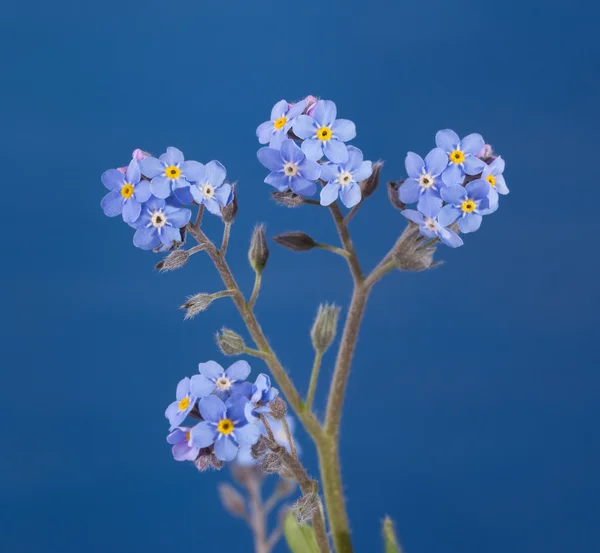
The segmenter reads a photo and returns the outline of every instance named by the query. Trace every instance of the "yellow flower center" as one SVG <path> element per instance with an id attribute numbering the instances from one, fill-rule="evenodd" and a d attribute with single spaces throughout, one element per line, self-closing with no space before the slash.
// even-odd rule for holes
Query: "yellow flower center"
<path id="1" fill-rule="evenodd" d="M 326 127 L 321 127 L 317 132 L 317 138 L 322 141 L 326 141 L 330 140 L 332 136 L 332 132 L 330 128 Z"/>
<path id="2" fill-rule="evenodd" d="M 133 194 L 134 192 L 134 188 L 131 184 L 127 183 L 125 183 L 123 187 L 121 189 L 121 195 L 126 199 L 130 198 Z"/>
<path id="3" fill-rule="evenodd" d="M 165 168 L 165 175 L 169 178 L 173 180 L 178 179 L 181 174 L 181 170 L 176 166 L 172 165 Z"/>
<path id="4" fill-rule="evenodd" d="M 469 213 L 475 210 L 476 206 L 474 201 L 473 200 L 467 199 L 462 202 L 461 207 L 462 211 L 466 213 Z"/>
<path id="5" fill-rule="evenodd" d="M 188 407 L 190 403 L 190 398 L 188 397 L 184 397 L 183 399 L 179 401 L 178 406 L 179 410 L 181 411 L 185 411 Z"/>
<path id="6" fill-rule="evenodd" d="M 449 155 L 450 161 L 456 164 L 459 164 L 465 161 L 465 157 L 464 153 L 460 150 L 453 150 Z"/>
<path id="7" fill-rule="evenodd" d="M 274 125 L 275 128 L 279 130 L 283 128 L 286 124 L 287 122 L 287 118 L 284 116 L 283 116 L 274 121 L 273 125 Z"/>
<path id="8" fill-rule="evenodd" d="M 494 176 L 490 174 L 486 179 L 489 184 L 493 187 L 497 186 L 496 185 L 496 180 Z"/>
<path id="9" fill-rule="evenodd" d="M 233 421 L 232 421 L 228 419 L 224 419 L 219 422 L 218 429 L 219 432 L 225 435 L 229 434 L 234 430 L 234 426 Z"/>

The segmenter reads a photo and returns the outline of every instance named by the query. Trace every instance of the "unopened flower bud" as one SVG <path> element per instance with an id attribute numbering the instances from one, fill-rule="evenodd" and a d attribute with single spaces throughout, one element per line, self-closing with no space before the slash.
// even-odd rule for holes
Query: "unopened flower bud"
<path id="1" fill-rule="evenodd" d="M 402 271 L 422 271 L 440 265 L 433 262 L 433 256 L 436 250 L 436 245 L 427 246 L 427 240 L 419 234 L 419 229 L 417 225 L 410 222 L 395 247 L 392 253 L 395 262 L 398 269 Z"/>
<path id="2" fill-rule="evenodd" d="M 264 225 L 257 225 L 254 229 L 248 254 L 250 263 L 256 273 L 261 273 L 265 267 L 269 256 L 269 252 L 265 236 L 265 229 Z"/>
<path id="3" fill-rule="evenodd" d="M 301 232 L 291 232 L 278 235 L 273 238 L 275 242 L 293 251 L 297 252 L 310 250 L 317 246 L 317 244 L 313 239 L 313 238 L 306 234 Z"/>
<path id="4" fill-rule="evenodd" d="M 319 509 L 319 499 L 316 493 L 308 493 L 299 498 L 294 505 L 294 512 L 297 522 L 301 525 L 310 522 Z"/>
<path id="5" fill-rule="evenodd" d="M 207 309 L 207 308 L 213 300 L 213 295 L 204 293 L 200 293 L 193 296 L 188 297 L 187 301 L 180 308 L 186 310 L 185 320 L 191 319 L 201 312 Z"/>
<path id="6" fill-rule="evenodd" d="M 400 187 L 404 181 L 397 182 L 387 182 L 388 192 L 388 197 L 392 205 L 397 209 L 401 211 L 406 210 L 406 205 L 400 200 L 398 191 Z"/>
<path id="7" fill-rule="evenodd" d="M 379 178 L 381 170 L 383 166 L 383 161 L 378 161 L 372 164 L 372 173 L 368 178 L 364 180 L 359 183 L 363 199 L 367 198 L 375 191 L 379 184 Z"/>
<path id="8" fill-rule="evenodd" d="M 309 95 L 305 98 L 306 105 L 305 114 L 309 116 L 312 116 L 318 100 L 315 96 Z"/>
<path id="9" fill-rule="evenodd" d="M 386 553 L 402 553 L 402 549 L 397 539 L 395 531 L 393 522 L 390 517 L 386 516 L 383 523 L 383 532 L 384 544 Z"/>
<path id="10" fill-rule="evenodd" d="M 216 337 L 217 345 L 224 354 L 228 356 L 239 355 L 244 353 L 246 346 L 242 337 L 235 332 L 227 328 L 223 327 L 220 333 L 216 332 Z"/>
<path id="11" fill-rule="evenodd" d="M 201 448 L 198 456 L 194 462 L 196 467 L 200 472 L 204 472 L 210 469 L 220 470 L 225 464 L 215 456 L 213 451 L 209 448 Z"/>
<path id="12" fill-rule="evenodd" d="M 282 469 L 283 465 L 280 453 L 271 452 L 266 454 L 265 454 L 259 462 L 259 468 L 266 474 L 271 474 L 278 473 Z"/>
<path id="13" fill-rule="evenodd" d="M 278 191 L 274 191 L 272 194 L 272 198 L 278 203 L 283 206 L 292 208 L 299 207 L 305 203 L 304 199 L 300 196 L 295 194 L 291 191 L 282 192 Z"/>
<path id="14" fill-rule="evenodd" d="M 490 163 L 499 156 L 494 155 L 494 153 L 491 145 L 489 144 L 485 144 L 481 151 L 477 154 L 477 157 L 489 164 Z"/>
<path id="15" fill-rule="evenodd" d="M 218 492 L 222 503 L 225 509 L 232 515 L 236 517 L 243 518 L 246 514 L 246 508 L 243 496 L 232 486 L 226 483 L 220 483 L 218 486 Z"/>
<path id="16" fill-rule="evenodd" d="M 236 185 L 234 182 L 231 186 L 232 190 L 232 200 L 226 206 L 222 207 L 222 218 L 225 223 L 232 223 L 237 215 L 238 209 L 238 205 L 236 189 Z"/>
<path id="17" fill-rule="evenodd" d="M 269 403 L 271 411 L 269 414 L 272 418 L 276 420 L 280 420 L 284 419 L 287 413 L 287 406 L 284 400 L 279 397 L 278 397 Z"/>
<path id="18" fill-rule="evenodd" d="M 174 270 L 179 268 L 185 265 L 188 261 L 190 256 L 188 252 L 184 250 L 175 250 L 166 257 L 155 266 L 155 268 L 162 272 Z"/>
<path id="19" fill-rule="evenodd" d="M 336 335 L 338 318 L 341 309 L 333 304 L 320 304 L 318 310 L 311 332 L 312 344 L 316 351 L 325 352 L 330 346 Z"/>
<path id="20" fill-rule="evenodd" d="M 260 460 L 265 454 L 268 450 L 267 442 L 262 435 L 255 444 L 251 446 L 251 454 L 252 458 L 256 460 Z"/>

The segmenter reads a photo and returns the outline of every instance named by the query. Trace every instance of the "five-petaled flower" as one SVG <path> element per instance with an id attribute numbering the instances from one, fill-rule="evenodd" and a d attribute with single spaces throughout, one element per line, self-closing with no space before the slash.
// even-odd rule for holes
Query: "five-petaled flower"
<path id="1" fill-rule="evenodd" d="M 177 428 L 167 436 L 167 442 L 173 445 L 172 452 L 174 459 L 178 461 L 194 461 L 198 456 L 200 449 L 191 445 L 190 441 L 191 437 L 191 427 L 181 427 L 177 427 Z"/>
<path id="2" fill-rule="evenodd" d="M 427 216 L 418 211 L 407 209 L 401 212 L 404 217 L 418 225 L 420 234 L 428 238 L 439 238 L 445 244 L 453 248 L 463 245 L 463 241 L 460 236 L 450 229 L 443 227 L 438 221 L 436 215 L 431 216 Z"/>
<path id="3" fill-rule="evenodd" d="M 486 163 L 477 157 L 486 143 L 481 135 L 476 133 L 470 134 L 461 140 L 453 130 L 445 129 L 437 132 L 436 137 L 436 145 L 444 150 L 448 156 L 447 161 L 448 166 L 442 175 L 443 182 L 448 185 L 458 185 L 463 184 L 464 175 L 476 175 L 482 172 Z"/>
<path id="4" fill-rule="evenodd" d="M 347 208 L 351 208 L 360 202 L 362 195 L 359 183 L 370 176 L 372 172 L 372 161 L 363 161 L 363 154 L 361 150 L 353 146 L 347 146 L 348 158 L 346 162 L 336 164 L 332 163 L 327 163 L 322 165 L 321 179 L 328 183 L 321 189 L 320 200 L 321 205 L 327 206 L 336 201 L 339 195 L 342 202 Z"/>
<path id="5" fill-rule="evenodd" d="M 303 140 L 302 149 L 310 160 L 319 161 L 325 155 L 332 163 L 345 163 L 348 158 L 348 151 L 344 142 L 351 140 L 356 136 L 355 124 L 351 121 L 343 119 L 336 119 L 337 109 L 334 102 L 326 100 L 319 100 L 314 109 L 312 116 L 302 115 L 297 118 L 293 126 L 293 133 Z"/>
<path id="6" fill-rule="evenodd" d="M 141 215 L 132 225 L 137 230 L 134 236 L 134 245 L 140 249 L 149 250 L 161 246 L 167 249 L 174 243 L 181 240 L 181 234 L 180 229 L 188 223 L 191 217 L 191 210 L 184 208 L 176 207 L 165 202 L 165 200 L 156 198 L 152 198 L 142 206 Z"/>
<path id="7" fill-rule="evenodd" d="M 416 153 L 408 152 L 405 161 L 405 167 L 409 178 L 404 181 L 399 190 L 399 196 L 401 201 L 406 204 L 418 202 L 417 209 L 423 213 L 441 209 L 442 201 L 439 190 L 444 186 L 441 175 L 448 165 L 448 156 L 442 148 L 434 148 L 427 155 L 424 160 Z"/>
<path id="8" fill-rule="evenodd" d="M 490 187 L 488 195 L 490 213 L 497 210 L 499 202 L 499 194 L 505 195 L 509 193 L 503 174 L 505 167 L 505 163 L 502 157 L 498 156 L 488 165 L 484 168 L 482 173 L 481 178 L 489 183 Z"/>
<path id="9" fill-rule="evenodd" d="M 249 401 L 246 405 L 246 418 L 251 422 L 257 422 L 260 414 L 268 414 L 271 410 L 268 404 L 277 397 L 279 393 L 277 389 L 272 387 L 270 379 L 268 375 L 260 373 L 257 378 L 254 385 L 252 387 Z"/>
<path id="10" fill-rule="evenodd" d="M 482 221 L 482 216 L 489 207 L 488 195 L 490 186 L 488 182 L 482 179 L 478 179 L 468 183 L 465 187 L 457 185 L 444 187 L 441 192 L 442 197 L 447 204 L 443 207 L 438 216 L 438 223 L 444 227 L 449 225 L 458 219 L 458 224 L 459 230 L 463 233 L 469 233 L 478 230 Z"/>
<path id="11" fill-rule="evenodd" d="M 214 395 L 203 398 L 199 402 L 199 411 L 204 420 L 194 427 L 191 432 L 191 445 L 199 448 L 208 447 L 213 444 L 216 457 L 222 461 L 232 461 L 237 455 L 240 445 L 251 445 L 257 442 L 261 433 L 257 425 L 249 424 L 244 413 L 248 399 L 239 394 L 234 394 L 224 402 Z"/>
<path id="12" fill-rule="evenodd" d="M 240 360 L 235 362 L 226 370 L 214 361 L 210 361 L 198 364 L 198 369 L 201 374 L 191 377 L 190 389 L 194 396 L 201 398 L 205 397 L 214 392 L 220 399 L 224 400 L 231 395 L 238 393 L 245 396 L 249 396 L 252 390 L 252 384 L 244 381 L 249 375 L 251 370 L 250 366 L 245 360 Z"/>
<path id="13" fill-rule="evenodd" d="M 190 391 L 190 378 L 186 377 L 180 381 L 176 389 L 176 401 L 175 401 L 169 405 L 165 412 L 165 417 L 168 419 L 171 426 L 170 429 L 172 431 L 182 423 L 195 406 L 197 399 Z"/>
<path id="14" fill-rule="evenodd" d="M 135 222 L 140 215 L 142 203 L 147 201 L 151 197 L 150 184 L 147 180 L 141 180 L 141 175 L 138 162 L 134 159 L 132 159 L 124 175 L 121 171 L 115 169 L 111 169 L 102 174 L 101 181 L 110 191 L 101 201 L 101 205 L 104 211 L 105 215 L 112 217 L 121 214 L 125 222 L 130 223 Z"/>
<path id="15" fill-rule="evenodd" d="M 302 100 L 295 104 L 291 105 L 285 100 L 281 100 L 272 108 L 270 121 L 266 121 L 259 126 L 256 131 L 257 136 L 261 144 L 268 144 L 272 148 L 278 149 L 283 141 L 287 138 L 288 132 L 292 127 L 297 117 L 303 113 L 307 104 L 306 100 Z"/>
<path id="16" fill-rule="evenodd" d="M 159 159 L 152 157 L 145 157 L 140 162 L 142 174 L 151 180 L 151 191 L 154 196 L 161 199 L 165 199 L 169 197 L 174 189 L 196 180 L 198 170 L 201 163 L 194 161 L 185 161 L 183 153 L 178 149 L 174 147 L 168 147 L 166 153 L 162 154 Z"/>
<path id="17" fill-rule="evenodd" d="M 267 147 L 260 149 L 257 153 L 257 157 L 262 164 L 272 172 L 263 181 L 273 186 L 282 193 L 290 189 L 296 194 L 303 196 L 313 196 L 317 189 L 315 181 L 321 176 L 321 166 L 314 161 L 308 160 L 304 152 L 291 139 L 283 141 L 279 150 Z"/>

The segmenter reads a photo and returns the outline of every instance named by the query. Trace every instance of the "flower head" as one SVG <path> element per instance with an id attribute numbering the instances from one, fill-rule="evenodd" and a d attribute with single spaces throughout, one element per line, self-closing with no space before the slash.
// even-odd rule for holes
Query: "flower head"
<path id="1" fill-rule="evenodd" d="M 140 162 L 142 174 L 151 179 L 151 191 L 154 196 L 161 199 L 165 199 L 169 197 L 174 189 L 178 187 L 196 180 L 197 173 L 201 164 L 195 161 L 185 161 L 183 153 L 178 149 L 174 147 L 168 147 L 166 153 L 162 154 L 159 159 L 152 157 L 145 157 Z"/>
<path id="2" fill-rule="evenodd" d="M 498 155 L 490 164 L 485 166 L 482 173 L 481 178 L 489 183 L 490 187 L 488 195 L 490 213 L 497 209 L 499 202 L 499 194 L 505 195 L 509 193 L 503 174 L 505 167 L 505 163 L 503 158 Z"/>
<path id="3" fill-rule="evenodd" d="M 198 398 L 192 394 L 190 390 L 190 379 L 187 377 L 180 381 L 176 389 L 176 401 L 175 401 L 169 405 L 165 412 L 165 416 L 171 425 L 170 431 L 181 425 L 181 424 L 194 407 Z"/>
<path id="4" fill-rule="evenodd" d="M 490 187 L 488 182 L 482 179 L 478 179 L 468 183 L 465 187 L 456 185 L 444 187 L 441 192 L 442 197 L 447 204 L 443 207 L 438 216 L 438 221 L 441 226 L 446 227 L 458 219 L 459 230 L 463 233 L 475 232 L 480 227 L 485 210 L 489 208 L 489 201 L 487 197 L 489 192 Z"/>
<path id="5" fill-rule="evenodd" d="M 442 176 L 444 183 L 448 185 L 461 185 L 465 174 L 470 175 L 476 175 L 482 172 L 486 163 L 477 157 L 485 145 L 485 142 L 481 135 L 476 133 L 470 134 L 461 140 L 453 130 L 446 129 L 438 131 L 436 135 L 436 145 L 444 150 L 448 156 L 447 163 L 448 167 L 444 172 Z"/>
<path id="6" fill-rule="evenodd" d="M 281 100 L 272 108 L 270 121 L 266 121 L 259 126 L 256 131 L 257 136 L 261 144 L 268 144 L 272 148 L 278 149 L 287 137 L 288 132 L 292 127 L 297 117 L 303 113 L 306 107 L 306 100 L 302 100 L 295 104 L 291 105 L 285 100 Z"/>
<path id="7" fill-rule="evenodd" d="M 152 198 L 142 206 L 140 217 L 131 225 L 137 230 L 134 236 L 134 245 L 139 248 L 146 250 L 150 250 L 160 246 L 164 249 L 170 248 L 174 242 L 178 242 L 182 239 L 180 229 L 188 223 L 191 217 L 191 210 L 184 208 L 176 207 L 167 203 L 163 200 L 156 198 Z"/>
<path id="8" fill-rule="evenodd" d="M 130 223 L 135 222 L 140 215 L 141 209 L 141 204 L 149 199 L 151 195 L 149 182 L 145 180 L 141 180 L 141 175 L 138 162 L 134 159 L 132 159 L 124 175 L 121 171 L 115 169 L 111 169 L 102 174 L 101 181 L 110 191 L 101 201 L 101 205 L 104 211 L 105 215 L 112 217 L 121 214 L 125 222 Z"/>
<path id="9" fill-rule="evenodd" d="M 441 209 L 442 201 L 439 190 L 444 186 L 441 176 L 448 163 L 447 153 L 442 148 L 434 148 L 429 152 L 424 160 L 418 155 L 412 152 L 408 152 L 405 162 L 406 171 L 409 177 L 399 189 L 399 198 L 403 203 L 408 204 L 418 202 L 417 209 L 423 213 Z"/>
<path id="10" fill-rule="evenodd" d="M 190 443 L 191 434 L 191 427 L 181 427 L 177 427 L 177 428 L 167 436 L 167 442 L 173 445 L 172 452 L 174 459 L 178 461 L 195 461 L 199 454 L 200 448 L 193 447 Z"/>
<path id="11" fill-rule="evenodd" d="M 339 196 L 343 204 L 349 209 L 360 202 L 362 195 L 359 183 L 370 176 L 372 172 L 372 161 L 363 161 L 363 154 L 361 150 L 353 146 L 347 146 L 348 158 L 346 162 L 335 164 L 329 163 L 322 165 L 321 179 L 327 182 L 320 194 L 320 201 L 321 205 L 327 206 L 333 203 Z"/>
<path id="12" fill-rule="evenodd" d="M 312 115 L 300 115 L 292 127 L 295 135 L 304 140 L 302 144 L 302 149 L 308 158 L 315 161 L 320 160 L 324 155 L 334 163 L 345 163 L 348 158 L 348 152 L 344 142 L 351 140 L 356 136 L 355 124 L 351 121 L 343 119 L 336 120 L 337 110 L 334 101 L 320 100 L 316 103 Z"/>
<path id="13" fill-rule="evenodd" d="M 303 196 L 312 196 L 316 191 L 316 180 L 321 176 L 321 167 L 318 163 L 307 159 L 305 153 L 290 139 L 283 141 L 279 150 L 267 147 L 259 149 L 257 156 L 260 162 L 271 171 L 264 182 L 273 186 L 282 193 L 290 189 L 296 194 Z"/>
<path id="14" fill-rule="evenodd" d="M 278 395 L 279 393 L 277 389 L 272 387 L 269 376 L 262 373 L 257 377 L 254 385 L 252 385 L 249 401 L 246 405 L 245 414 L 249 422 L 256 423 L 260 414 L 266 414 L 270 412 L 269 403 L 273 401 Z"/>
<path id="15" fill-rule="evenodd" d="M 191 443 L 194 447 L 203 448 L 214 444 L 214 452 L 217 458 L 222 461 L 232 461 L 236 456 L 241 445 L 253 445 L 260 438 L 260 429 L 255 425 L 249 424 L 245 417 L 244 412 L 248 399 L 239 394 L 234 394 L 224 402 L 216 396 L 211 395 L 200 400 L 199 405 L 199 410 L 204 421 L 195 426 L 191 432 Z"/>
<path id="16" fill-rule="evenodd" d="M 251 369 L 248 363 L 243 360 L 235 361 L 226 371 L 216 361 L 210 361 L 198 364 L 198 368 L 201 374 L 193 376 L 191 380 L 190 388 L 192 392 L 196 397 L 201 398 L 208 396 L 214 392 L 218 397 L 224 400 L 234 393 L 238 393 L 245 396 L 249 396 L 252 389 L 252 385 L 245 381 L 250 373 Z"/>
<path id="17" fill-rule="evenodd" d="M 404 217 L 418 225 L 420 234 L 428 238 L 438 238 L 445 244 L 453 248 L 459 247 L 463 244 L 463 240 L 452 230 L 444 227 L 440 224 L 436 217 L 425 216 L 418 211 L 407 209 L 401 212 Z"/>

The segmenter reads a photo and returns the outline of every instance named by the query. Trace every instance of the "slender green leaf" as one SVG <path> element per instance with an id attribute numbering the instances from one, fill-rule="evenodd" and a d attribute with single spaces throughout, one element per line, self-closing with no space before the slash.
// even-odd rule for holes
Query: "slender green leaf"
<path id="1" fill-rule="evenodd" d="M 299 525 L 292 510 L 287 515 L 284 524 L 284 534 L 288 545 L 292 553 L 319 553 L 319 551 L 313 528 L 310 524 Z"/>
<path id="2" fill-rule="evenodd" d="M 384 549 L 385 553 L 402 553 L 402 549 L 398 542 L 395 531 L 393 522 L 390 518 L 386 516 L 383 523 L 383 534 L 385 550 Z"/>

